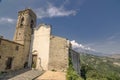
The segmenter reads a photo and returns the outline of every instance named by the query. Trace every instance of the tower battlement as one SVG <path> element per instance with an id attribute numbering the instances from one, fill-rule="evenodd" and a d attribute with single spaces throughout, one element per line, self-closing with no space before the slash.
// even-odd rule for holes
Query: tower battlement
<path id="1" fill-rule="evenodd" d="M 29 14 L 31 15 L 32 13 L 32 16 L 36 18 L 37 17 L 35 13 L 34 13 L 32 9 L 25 9 L 20 11 L 19 10 L 18 15 Z"/>

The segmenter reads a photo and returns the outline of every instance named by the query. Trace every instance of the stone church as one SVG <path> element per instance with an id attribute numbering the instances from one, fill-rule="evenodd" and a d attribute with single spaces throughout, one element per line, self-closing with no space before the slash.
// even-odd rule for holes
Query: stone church
<path id="1" fill-rule="evenodd" d="M 69 62 L 69 57 L 71 58 L 73 65 L 74 69 L 80 74 L 80 55 L 76 52 L 73 50 L 72 50 L 70 41 L 65 38 L 64 38 L 57 36 L 52 35 L 51 29 L 52 29 L 50 25 L 45 24 L 41 24 L 38 26 L 36 26 L 36 19 L 37 17 L 35 13 L 30 9 L 26 9 L 18 12 L 18 18 L 16 26 L 16 30 L 15 32 L 13 41 L 8 40 L 1 37 L 0 38 L 0 72 L 7 72 L 16 70 L 28 67 L 30 68 L 34 67 L 33 68 L 41 70 L 48 70 L 63 71 L 63 72 L 67 71 L 68 66 Z"/>

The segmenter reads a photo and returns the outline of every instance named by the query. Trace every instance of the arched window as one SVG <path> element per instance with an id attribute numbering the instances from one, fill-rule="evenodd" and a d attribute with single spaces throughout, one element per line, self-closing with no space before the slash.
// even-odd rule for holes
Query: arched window
<path id="1" fill-rule="evenodd" d="M 32 30 L 32 35 L 34 33 L 33 29 L 34 25 L 34 21 L 32 19 L 30 25 L 30 26 Z"/>
<path id="2" fill-rule="evenodd" d="M 34 22 L 32 19 L 31 22 L 30 27 L 33 28 Z"/>
<path id="3" fill-rule="evenodd" d="M 25 17 L 22 17 L 20 26 L 23 26 L 24 18 Z"/>

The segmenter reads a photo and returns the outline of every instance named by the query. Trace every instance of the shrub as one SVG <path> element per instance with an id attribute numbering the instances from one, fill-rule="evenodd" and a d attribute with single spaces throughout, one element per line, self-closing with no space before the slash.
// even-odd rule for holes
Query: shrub
<path id="1" fill-rule="evenodd" d="M 68 80 L 83 80 L 77 73 L 74 69 L 70 58 L 69 60 L 69 66 L 67 70 L 67 77 L 66 75 L 67 79 Z"/>

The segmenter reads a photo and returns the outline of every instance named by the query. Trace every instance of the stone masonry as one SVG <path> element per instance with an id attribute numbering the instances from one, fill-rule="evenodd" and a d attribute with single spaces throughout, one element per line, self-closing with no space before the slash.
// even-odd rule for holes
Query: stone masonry
<path id="1" fill-rule="evenodd" d="M 70 44 L 68 40 L 64 38 L 56 36 L 51 36 L 50 41 L 50 47 L 49 62 L 49 70 L 62 71 L 66 71 L 68 67 L 68 58 L 70 45 L 68 44 Z"/>
<path id="2" fill-rule="evenodd" d="M 20 69 L 26 67 L 27 67 L 28 63 L 28 59 L 30 50 L 31 38 L 32 33 L 33 35 L 33 28 L 36 27 L 36 16 L 32 10 L 30 9 L 26 9 L 22 11 L 19 11 L 18 14 L 18 18 L 17 22 L 16 29 L 14 36 L 14 40 L 12 41 L 5 39 L 0 38 L 0 64 L 1 64 L 0 68 L 0 72 L 4 72 L 13 70 Z"/>
<path id="3" fill-rule="evenodd" d="M 1 36 L 0 39 L 0 72 L 4 72 L 14 70 L 23 68 L 28 67 L 34 67 L 35 69 L 49 71 L 47 70 L 53 71 L 66 72 L 68 67 L 69 60 L 69 56 L 72 60 L 74 69 L 80 74 L 80 61 L 79 54 L 73 50 L 72 51 L 70 41 L 65 38 L 60 37 L 58 36 L 54 36 L 51 31 L 51 26 L 46 24 L 40 24 L 37 28 L 36 25 L 36 19 L 37 17 L 35 13 L 30 9 L 26 9 L 18 12 L 18 17 L 15 34 L 14 35 L 14 40 L 12 41 L 5 39 L 4 40 Z"/>

